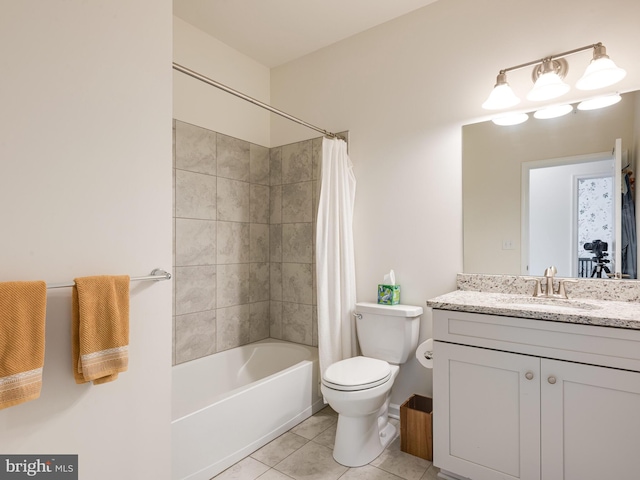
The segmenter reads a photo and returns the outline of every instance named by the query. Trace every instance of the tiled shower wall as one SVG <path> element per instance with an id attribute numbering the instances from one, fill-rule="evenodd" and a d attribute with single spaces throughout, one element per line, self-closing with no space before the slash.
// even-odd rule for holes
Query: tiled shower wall
<path id="1" fill-rule="evenodd" d="M 174 128 L 174 365 L 269 337 L 317 346 L 314 248 L 318 177 L 322 138 L 270 149 L 176 120 Z"/>

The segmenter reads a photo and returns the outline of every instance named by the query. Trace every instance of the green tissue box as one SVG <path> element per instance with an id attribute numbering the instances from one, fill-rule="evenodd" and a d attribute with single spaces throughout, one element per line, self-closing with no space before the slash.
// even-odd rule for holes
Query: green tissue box
<path id="1" fill-rule="evenodd" d="M 378 291 L 377 304 L 396 305 L 400 303 L 400 285 L 388 285 L 378 284 Z"/>

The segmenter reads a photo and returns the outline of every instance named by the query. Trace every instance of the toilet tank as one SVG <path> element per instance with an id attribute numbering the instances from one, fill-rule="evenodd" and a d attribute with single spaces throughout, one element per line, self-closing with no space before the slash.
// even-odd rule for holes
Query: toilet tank
<path id="1" fill-rule="evenodd" d="M 420 318 L 423 312 L 423 308 L 419 306 L 401 305 L 384 305 L 363 302 L 356 304 L 356 327 L 359 345 L 364 356 L 383 360 L 396 365 L 405 363 L 410 355 L 416 350 L 419 334 Z"/>

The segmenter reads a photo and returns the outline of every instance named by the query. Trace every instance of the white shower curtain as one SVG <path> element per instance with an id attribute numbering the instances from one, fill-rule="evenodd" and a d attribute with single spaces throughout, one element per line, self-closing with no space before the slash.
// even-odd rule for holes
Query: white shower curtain
<path id="1" fill-rule="evenodd" d="M 356 299 L 355 265 L 352 224 L 356 182 L 350 159 L 347 153 L 347 144 L 344 140 L 324 138 L 321 171 L 321 188 L 318 207 L 316 241 L 317 297 L 318 323 L 318 338 L 320 369 L 323 375 L 328 366 L 340 360 L 354 356 L 357 350 L 355 326 L 353 315 Z"/>

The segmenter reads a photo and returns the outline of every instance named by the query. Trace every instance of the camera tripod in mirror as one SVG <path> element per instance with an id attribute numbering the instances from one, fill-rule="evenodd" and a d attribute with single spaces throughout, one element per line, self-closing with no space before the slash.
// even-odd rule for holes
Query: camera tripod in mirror
<path id="1" fill-rule="evenodd" d="M 592 260 L 593 260 L 595 264 L 591 273 L 591 277 L 602 278 L 602 273 L 603 269 L 607 275 L 611 273 L 611 271 L 606 264 L 610 263 L 610 260 L 605 258 L 610 254 L 607 253 L 608 247 L 608 243 L 600 240 L 594 240 L 591 242 L 584 243 L 584 249 L 592 252 L 593 254 Z"/>

